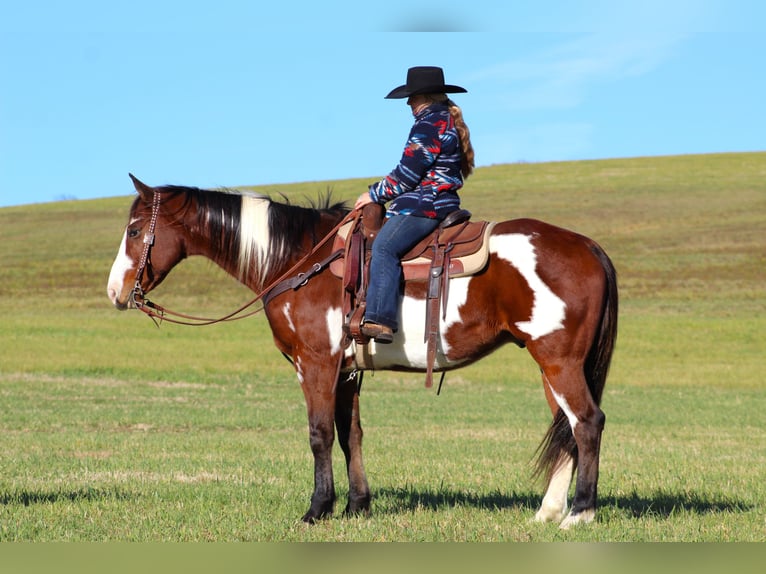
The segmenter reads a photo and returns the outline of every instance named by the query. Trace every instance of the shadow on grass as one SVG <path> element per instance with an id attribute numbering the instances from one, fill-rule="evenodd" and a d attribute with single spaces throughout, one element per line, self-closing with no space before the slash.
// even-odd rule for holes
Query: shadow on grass
<path id="1" fill-rule="evenodd" d="M 128 500 L 132 498 L 130 494 L 116 490 L 87 488 L 74 489 L 76 490 L 42 491 L 29 491 L 23 490 L 7 493 L 0 493 L 0 506 L 26 506 L 42 504 L 50 504 L 62 502 L 74 502 L 108 500 Z"/>
<path id="2" fill-rule="evenodd" d="M 466 506 L 491 510 L 518 509 L 536 511 L 542 501 L 542 493 L 503 493 L 496 491 L 481 494 L 443 489 L 415 488 L 408 486 L 399 488 L 384 488 L 377 491 L 376 498 L 392 500 L 392 505 L 388 512 L 393 513 L 424 508 L 434 510 L 447 507 Z M 599 508 L 615 508 L 636 518 L 651 516 L 666 518 L 678 512 L 688 512 L 698 514 L 704 514 L 724 512 L 745 512 L 753 509 L 752 505 L 729 498 L 716 498 L 706 495 L 693 493 L 675 493 L 663 491 L 656 491 L 647 496 L 634 492 L 625 496 L 606 495 L 599 498 Z"/>
<path id="3" fill-rule="evenodd" d="M 457 491 L 443 488 L 435 489 L 406 486 L 401 487 L 377 489 L 373 498 L 391 500 L 390 507 L 387 511 L 373 508 L 373 512 L 385 512 L 394 513 L 410 511 L 420 509 L 438 510 L 446 507 L 466 506 L 492 510 L 499 510 L 509 508 L 535 508 L 540 502 L 541 498 L 540 494 L 526 493 L 513 493 L 509 494 L 496 491 L 480 494 L 463 491 Z"/>
<path id="4" fill-rule="evenodd" d="M 622 496 L 607 495 L 601 498 L 600 507 L 613 507 L 622 511 L 626 511 L 636 518 L 651 516 L 666 518 L 679 512 L 687 512 L 701 515 L 705 514 L 725 512 L 745 512 L 753 509 L 753 505 L 735 499 L 722 497 L 718 498 L 707 494 L 700 494 L 693 492 L 679 493 L 657 490 L 647 497 L 634 492 L 628 495 Z"/>

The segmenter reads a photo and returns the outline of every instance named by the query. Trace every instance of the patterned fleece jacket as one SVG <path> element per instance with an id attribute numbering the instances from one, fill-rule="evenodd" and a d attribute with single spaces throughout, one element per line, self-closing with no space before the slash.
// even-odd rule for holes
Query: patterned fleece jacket
<path id="1" fill-rule="evenodd" d="M 457 192 L 463 185 L 461 170 L 461 149 L 458 134 L 446 104 L 436 103 L 417 114 L 400 162 L 385 178 L 369 187 L 369 194 L 373 201 L 382 204 L 389 202 L 387 217 L 397 214 L 410 214 L 424 217 L 441 219 L 461 205 Z"/>

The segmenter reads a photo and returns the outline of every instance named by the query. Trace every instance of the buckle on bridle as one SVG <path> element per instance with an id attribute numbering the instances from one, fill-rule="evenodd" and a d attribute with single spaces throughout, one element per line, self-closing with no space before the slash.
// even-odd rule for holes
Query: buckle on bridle
<path id="1" fill-rule="evenodd" d="M 143 307 L 145 300 L 144 292 L 140 284 L 140 280 L 136 280 L 133 290 L 131 292 L 131 301 L 135 308 L 139 309 Z"/>

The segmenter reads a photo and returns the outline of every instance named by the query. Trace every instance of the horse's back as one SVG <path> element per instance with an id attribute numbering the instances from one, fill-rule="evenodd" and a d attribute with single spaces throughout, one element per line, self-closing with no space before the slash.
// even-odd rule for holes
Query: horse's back
<path id="1" fill-rule="evenodd" d="M 588 246 L 596 242 L 586 236 L 569 229 L 562 227 L 540 220 L 532 218 L 518 218 L 499 222 L 495 225 L 493 235 L 512 234 L 519 234 L 538 237 L 546 243 L 551 242 L 562 242 L 581 243 Z"/>
<path id="2" fill-rule="evenodd" d="M 496 253 L 519 257 L 527 256 L 526 263 L 534 266 L 542 273 L 576 272 L 579 278 L 589 274 L 602 275 L 605 252 L 594 240 L 577 232 L 539 220 L 530 218 L 520 218 L 497 223 L 493 229 L 490 240 Z"/>

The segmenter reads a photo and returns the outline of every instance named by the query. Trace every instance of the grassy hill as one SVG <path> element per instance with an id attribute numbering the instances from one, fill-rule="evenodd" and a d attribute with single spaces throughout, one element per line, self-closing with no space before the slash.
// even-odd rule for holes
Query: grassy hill
<path id="1" fill-rule="evenodd" d="M 535 217 L 575 230 L 598 240 L 613 258 L 619 274 L 622 310 L 621 350 L 642 347 L 641 361 L 655 364 L 669 352 L 687 356 L 696 349 L 707 359 L 753 364 L 760 357 L 746 337 L 762 319 L 766 298 L 764 231 L 766 220 L 766 153 L 751 153 L 532 164 L 497 165 L 478 169 L 463 191 L 463 203 L 477 218 L 500 219 Z M 158 335 L 141 316 L 114 313 L 105 296 L 106 279 L 126 221 L 133 190 L 127 177 L 123 196 L 93 201 L 72 201 L 0 209 L 0 310 L 2 314 L 0 368 L 6 372 L 57 372 L 62 366 L 91 373 L 140 368 L 136 361 L 98 352 L 133 335 L 137 339 Z M 169 307 L 207 315 L 234 309 L 252 295 L 206 261 L 190 260 L 177 269 L 153 297 Z M 354 200 L 368 180 L 347 180 L 252 188 L 278 198 L 282 193 L 296 203 L 331 191 L 336 198 Z M 761 384 L 754 367 L 748 375 L 718 379 L 733 384 Z M 678 336 L 681 318 L 693 348 L 677 347 L 687 338 Z M 174 336 L 200 338 L 196 330 L 172 329 Z M 661 376 L 668 382 L 693 382 L 694 378 L 679 372 L 678 377 Z M 92 326 L 99 336 L 92 341 L 82 341 Z M 118 338 L 99 339 L 117 330 Z M 84 346 L 76 355 L 71 354 L 81 341 Z M 673 316 L 673 325 L 663 322 Z M 217 371 L 221 364 L 207 366 Z"/>
<path id="2" fill-rule="evenodd" d="M 421 375 L 378 373 L 366 380 L 362 412 L 375 513 L 371 520 L 334 520 L 312 531 L 294 526 L 309 498 L 311 475 L 303 402 L 291 368 L 276 350 L 263 317 L 198 329 L 164 324 L 159 330 L 139 312 L 115 312 L 105 294 L 107 277 L 125 226 L 133 194 L 129 179 L 107 199 L 0 208 L 0 399 L 5 452 L 0 457 L 0 540 L 764 540 L 762 470 L 766 462 L 763 380 L 766 322 L 766 152 L 491 166 L 478 169 L 462 193 L 464 206 L 481 219 L 535 217 L 587 234 L 605 247 L 618 269 L 621 299 L 618 345 L 604 399 L 607 422 L 601 492 L 604 505 L 599 524 L 562 537 L 555 528 L 528 524 L 541 490 L 528 482 L 528 462 L 549 418 L 535 365 L 525 352 L 509 348 L 447 377 L 445 394 L 437 398 L 422 389 Z M 151 297 L 167 307 L 211 317 L 233 310 L 253 295 L 205 260 L 185 261 Z M 252 188 L 296 203 L 332 190 L 334 198 L 353 200 L 370 180 L 345 180 Z M 341 498 L 344 481 L 341 464 L 336 472 Z"/>

